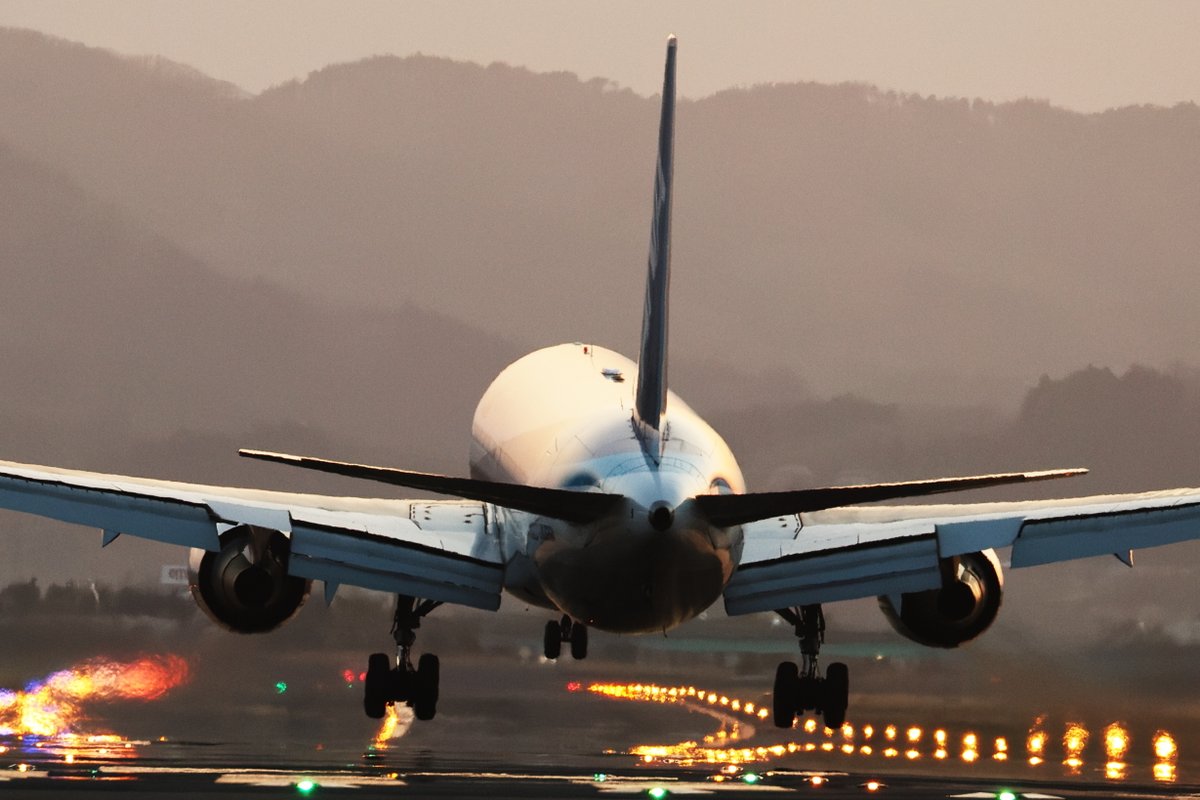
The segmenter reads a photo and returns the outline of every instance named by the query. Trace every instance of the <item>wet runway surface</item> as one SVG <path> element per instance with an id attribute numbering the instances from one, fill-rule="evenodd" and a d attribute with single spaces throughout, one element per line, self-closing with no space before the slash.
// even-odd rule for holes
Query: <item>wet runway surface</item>
<path id="1" fill-rule="evenodd" d="M 516 697 L 511 705 L 482 712 L 468 703 L 452 704 L 432 723 L 415 723 L 410 709 L 393 709 L 382 722 L 366 720 L 348 697 L 357 697 L 359 679 L 347 669 L 333 704 L 319 705 L 326 694 L 303 694 L 304 687 L 282 681 L 267 687 L 271 701 L 243 707 L 238 718 L 181 717 L 179 712 L 216 707 L 209 693 L 155 717 L 148 712 L 170 699 L 177 666 L 167 658 L 119 662 L 90 661 L 31 682 L 23 689 L 0 692 L 0 797 L 413 797 L 564 798 L 587 797 L 768 797 L 1023 798 L 1200 797 L 1200 764 L 1194 757 L 1195 726 L 1152 720 L 1037 715 L 1027 719 L 944 713 L 920 716 L 876 709 L 874 717 L 830 731 L 810 717 L 783 731 L 772 726 L 761 691 L 741 693 L 719 680 L 704 685 L 547 680 L 532 689 L 497 694 L 491 685 L 477 699 Z M 101 690 L 120 694 L 103 707 L 107 720 L 88 713 L 87 700 Z M 539 700 L 542 717 L 532 717 L 529 696 Z"/>
<path id="2" fill-rule="evenodd" d="M 553 798 L 636 797 L 660 800 L 673 797 L 794 797 L 993 798 L 1000 800 L 1068 798 L 1152 798 L 1200 797 L 1200 785 L 1155 781 L 1151 765 L 1133 766 L 1122 781 L 1106 780 L 1094 773 L 1057 778 L 1054 770 L 1037 773 L 1024 764 L 1012 764 L 1007 771 L 991 769 L 991 775 L 953 776 L 881 759 L 856 763 L 850 770 L 817 767 L 836 754 L 799 752 L 767 764 L 680 764 L 617 753 L 566 758 L 570 765 L 520 767 L 495 763 L 482 754 L 449 758 L 430 753 L 369 748 L 364 752 L 323 752 L 303 758 L 288 754 L 247 756 L 245 746 L 197 742 L 141 741 L 101 737 L 0 738 L 0 796 L 20 798 L 87 797 L 258 797 Z"/>
<path id="3" fill-rule="evenodd" d="M 951 779 L 914 775 L 895 776 L 836 772 L 779 770 L 734 777 L 698 770 L 621 770 L 611 773 L 480 769 L 391 771 L 249 767 L 234 768 L 167 766 L 133 768 L 119 765 L 98 765 L 77 769 L 31 767 L 25 772 L 10 770 L 0 778 L 0 794 L 6 797 L 194 797 L 382 797 L 433 798 L 475 797 L 500 798 L 680 797 L 691 796 L 719 798 L 785 797 L 997 798 L 1007 800 L 1022 798 L 1167 798 L 1200 796 L 1200 786 L 1113 785 L 1088 783 Z"/>

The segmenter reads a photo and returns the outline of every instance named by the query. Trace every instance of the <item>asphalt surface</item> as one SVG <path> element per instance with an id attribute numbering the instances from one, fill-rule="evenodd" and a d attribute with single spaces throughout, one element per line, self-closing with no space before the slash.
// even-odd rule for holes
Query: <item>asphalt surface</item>
<path id="1" fill-rule="evenodd" d="M 250 797 L 457 798 L 461 797 L 514 798 L 671 797 L 982 798 L 1153 798 L 1200 797 L 1200 785 L 1154 781 L 1151 764 L 1131 765 L 1127 779 L 1108 781 L 1089 771 L 1074 777 L 1058 777 L 1057 768 L 1037 771 L 1012 763 L 1007 774 L 993 769 L 988 775 L 953 776 L 881 760 L 860 762 L 848 771 L 813 768 L 811 758 L 785 758 L 774 764 L 700 767 L 646 762 L 624 754 L 599 754 L 563 760 L 570 763 L 523 766 L 500 764 L 481 754 L 453 758 L 405 749 L 328 752 L 299 757 L 287 753 L 246 755 L 246 747 L 200 742 L 103 741 L 0 738 L 0 796 L 7 798 L 167 798 Z"/>

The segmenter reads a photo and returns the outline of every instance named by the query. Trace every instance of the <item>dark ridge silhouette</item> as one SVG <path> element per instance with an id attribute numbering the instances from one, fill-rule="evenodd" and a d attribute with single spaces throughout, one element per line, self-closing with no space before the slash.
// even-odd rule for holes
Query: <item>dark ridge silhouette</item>
<path id="1" fill-rule="evenodd" d="M 1004 103 L 898 94 L 862 85 L 777 84 L 721 93 L 679 105 L 673 322 L 679 361 L 708 359 L 715 353 L 751 372 L 787 367 L 824 395 L 844 392 L 945 405 L 1018 402 L 1029 374 L 1065 372 L 1082 364 L 1195 363 L 1200 321 L 1191 308 L 1200 278 L 1194 264 L 1200 233 L 1190 210 L 1200 206 L 1200 110 L 1193 104 L 1078 114 L 1035 101 Z M 227 273 L 282 281 L 307 296 L 394 308 L 410 302 L 430 307 L 528 346 L 587 338 L 631 352 L 636 341 L 640 268 L 647 244 L 656 102 L 602 81 L 424 57 L 379 57 L 330 67 L 249 98 L 194 77 L 25 32 L 0 31 L 0 140 L 49 165 L 192 255 Z"/>

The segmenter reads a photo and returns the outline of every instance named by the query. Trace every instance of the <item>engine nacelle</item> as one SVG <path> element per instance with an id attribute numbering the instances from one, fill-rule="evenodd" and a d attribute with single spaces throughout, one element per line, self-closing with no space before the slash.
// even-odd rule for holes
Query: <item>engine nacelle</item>
<path id="1" fill-rule="evenodd" d="M 1002 569 L 994 551 L 988 550 L 942 560 L 943 586 L 938 589 L 878 597 L 880 606 L 893 628 L 906 638 L 926 646 L 946 648 L 956 647 L 979 636 L 994 622 L 1000 608 L 1003 585 Z"/>
<path id="2" fill-rule="evenodd" d="M 191 590 L 197 603 L 216 623 L 229 630 L 241 633 L 259 633 L 271 631 L 295 615 L 310 593 L 311 581 L 289 575 L 287 569 L 290 552 L 290 541 L 280 531 L 249 526 L 239 526 L 221 535 L 221 550 L 214 552 L 192 549 L 189 567 Z"/>

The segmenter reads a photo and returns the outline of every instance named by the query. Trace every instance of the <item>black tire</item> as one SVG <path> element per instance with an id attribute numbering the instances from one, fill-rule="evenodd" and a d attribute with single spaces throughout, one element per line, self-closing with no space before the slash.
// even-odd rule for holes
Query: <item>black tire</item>
<path id="1" fill-rule="evenodd" d="M 439 698 L 440 666 L 439 658 L 435 654 L 426 653 L 421 655 L 414 678 L 414 690 L 413 707 L 415 716 L 419 720 L 430 720 L 435 717 L 437 704 Z"/>
<path id="2" fill-rule="evenodd" d="M 824 691 L 824 721 L 826 726 L 833 729 L 839 728 L 844 724 L 848 705 L 848 692 L 849 688 L 848 667 L 843 663 L 837 662 L 829 665 L 827 669 L 823 687 Z"/>
<path id="3" fill-rule="evenodd" d="M 586 658 L 588 651 L 588 631 L 587 626 L 581 623 L 573 623 L 571 627 L 570 642 L 570 651 L 573 659 L 578 660 L 582 660 Z"/>
<path id="4" fill-rule="evenodd" d="M 807 676 L 797 679 L 795 694 L 795 706 L 798 713 L 802 714 L 808 711 L 817 711 L 823 708 L 821 684 L 817 678 Z"/>
<path id="5" fill-rule="evenodd" d="M 389 696 L 389 690 L 391 679 L 391 663 L 389 657 L 383 653 L 376 653 L 369 656 L 368 665 L 364 687 L 364 711 L 369 718 L 380 719 L 384 717 Z"/>
<path id="6" fill-rule="evenodd" d="M 559 623 L 555 621 L 547 621 L 544 633 L 544 655 L 549 660 L 556 660 L 561 653 L 562 637 L 561 628 Z"/>
<path id="7" fill-rule="evenodd" d="M 796 692 L 798 681 L 798 667 L 794 662 L 786 661 L 780 663 L 777 668 L 773 690 L 772 700 L 774 725 L 779 728 L 790 729 L 794 723 L 796 708 Z"/>

